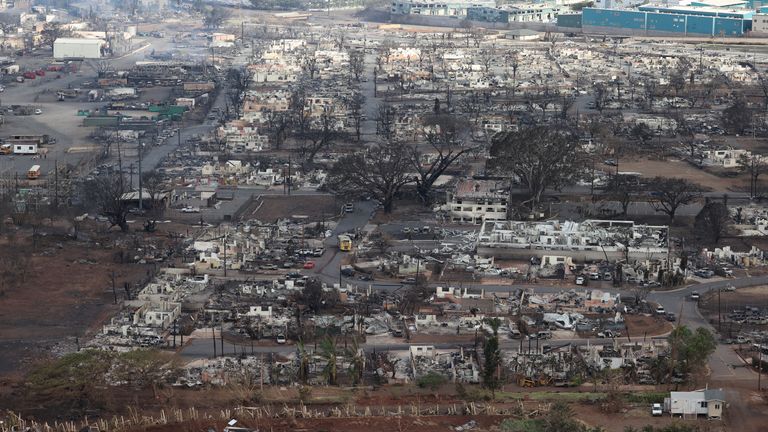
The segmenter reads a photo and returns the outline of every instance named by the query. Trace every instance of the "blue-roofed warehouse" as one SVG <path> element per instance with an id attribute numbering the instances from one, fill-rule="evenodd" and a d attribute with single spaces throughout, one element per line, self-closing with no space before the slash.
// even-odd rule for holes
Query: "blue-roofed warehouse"
<path id="1" fill-rule="evenodd" d="M 735 37 L 742 36 L 751 30 L 754 11 L 745 9 L 729 9 L 706 6 L 668 6 L 644 5 L 635 10 L 623 10 L 588 8 L 583 8 L 582 19 L 582 28 L 584 32 L 608 33 L 638 35 L 677 35 Z"/>

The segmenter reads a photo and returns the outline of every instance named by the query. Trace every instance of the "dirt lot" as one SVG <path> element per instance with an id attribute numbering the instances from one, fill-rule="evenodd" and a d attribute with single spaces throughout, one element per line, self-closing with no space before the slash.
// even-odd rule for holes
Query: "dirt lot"
<path id="1" fill-rule="evenodd" d="M 721 313 L 721 324 L 718 325 L 718 292 L 713 292 L 705 294 L 701 299 L 699 305 L 699 310 L 716 328 L 720 328 L 721 336 L 727 338 L 733 338 L 743 331 L 760 330 L 766 330 L 766 325 L 732 322 L 726 316 L 735 309 L 750 306 L 762 308 L 768 308 L 768 286 L 758 286 L 756 287 L 744 288 L 731 292 L 721 292 L 719 300 Z"/>
<path id="2" fill-rule="evenodd" d="M 302 216 L 306 217 L 311 221 L 320 221 L 324 219 L 330 219 L 339 214 L 343 203 L 331 196 L 325 195 L 304 195 L 299 197 L 295 196 L 263 196 L 263 200 L 256 200 L 251 204 L 251 208 L 245 210 L 242 217 L 245 219 L 255 219 L 271 222 L 281 218 L 288 218 L 298 216 Z"/>
<path id="3" fill-rule="evenodd" d="M 619 167 L 620 171 L 627 172 L 639 172 L 645 177 L 653 177 L 658 176 L 683 178 L 715 191 L 735 191 L 744 190 L 745 184 L 745 180 L 741 178 L 736 178 L 720 177 L 699 169 L 682 160 L 670 159 L 665 161 L 642 159 L 621 161 Z"/>
<path id="4" fill-rule="evenodd" d="M 90 331 L 97 330 L 100 324 L 115 312 L 114 299 L 111 287 L 111 272 L 115 271 L 118 295 L 122 294 L 123 282 L 132 282 L 145 276 L 145 266 L 114 263 L 115 250 L 96 247 L 85 243 L 69 241 L 65 238 L 45 237 L 38 242 L 37 248 L 33 250 L 30 238 L 19 234 L 10 240 L 6 235 L 0 239 L 0 259 L 3 276 L 0 299 L 0 375 L 14 371 L 20 364 L 44 354 L 69 349 L 75 345 L 75 338 L 81 338 Z"/>
<path id="5" fill-rule="evenodd" d="M 627 327 L 628 337 L 635 339 L 638 339 L 645 336 L 654 336 L 663 335 L 671 331 L 673 326 L 671 322 L 662 319 L 656 316 L 632 315 L 626 315 L 625 318 Z"/>

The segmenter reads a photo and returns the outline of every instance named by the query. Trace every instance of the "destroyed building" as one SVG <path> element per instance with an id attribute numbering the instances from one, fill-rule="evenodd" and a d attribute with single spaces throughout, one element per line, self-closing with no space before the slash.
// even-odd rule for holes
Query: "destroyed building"
<path id="1" fill-rule="evenodd" d="M 485 221 L 481 228 L 477 243 L 478 255 L 500 258 L 514 258 L 527 259 L 533 256 L 541 258 L 547 255 L 559 255 L 583 262 L 626 259 L 630 262 L 637 260 L 668 258 L 668 226 L 637 225 L 631 221 L 587 220 L 583 222 L 559 221 L 524 222 L 516 221 Z"/>

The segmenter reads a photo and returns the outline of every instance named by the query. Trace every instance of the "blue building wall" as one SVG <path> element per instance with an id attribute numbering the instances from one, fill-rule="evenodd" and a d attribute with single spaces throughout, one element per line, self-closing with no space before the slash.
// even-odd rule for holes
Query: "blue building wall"
<path id="1" fill-rule="evenodd" d="M 467 17 L 469 20 L 489 22 L 509 22 L 509 12 L 494 8 L 486 7 L 467 7 Z"/>
<path id="2" fill-rule="evenodd" d="M 717 18 L 715 21 L 714 35 L 735 36 L 741 36 L 744 32 L 744 20 L 732 19 Z"/>
<path id="3" fill-rule="evenodd" d="M 694 34 L 699 34 L 712 35 L 713 31 L 713 18 L 709 17 L 697 16 L 687 16 L 687 33 Z"/>
<path id="4" fill-rule="evenodd" d="M 559 14 L 556 19 L 558 27 L 577 28 L 582 28 L 582 14 Z"/>
<path id="5" fill-rule="evenodd" d="M 689 34 L 693 35 L 728 36 L 742 36 L 745 31 L 751 30 L 751 16 L 747 19 L 726 17 L 706 16 L 677 13 L 655 12 L 658 8 L 652 8 L 653 11 L 634 11 L 585 8 L 582 14 L 582 26 L 587 27 L 602 27 L 629 30 L 634 32 L 641 31 Z"/>
<path id="6" fill-rule="evenodd" d="M 604 27 L 623 28 L 641 30 L 645 30 L 645 13 L 636 11 L 583 8 L 582 20 L 583 26 L 593 26 Z"/>
<path id="7" fill-rule="evenodd" d="M 647 13 L 647 30 L 655 31 L 676 32 L 685 33 L 685 17 L 671 14 Z"/>

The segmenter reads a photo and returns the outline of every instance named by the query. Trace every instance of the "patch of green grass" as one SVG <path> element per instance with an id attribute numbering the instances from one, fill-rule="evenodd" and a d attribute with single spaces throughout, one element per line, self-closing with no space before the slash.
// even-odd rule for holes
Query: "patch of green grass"
<path id="1" fill-rule="evenodd" d="M 605 397 L 606 393 L 596 392 L 598 393 L 586 392 L 554 392 L 540 391 L 538 392 L 497 392 L 496 395 L 497 400 L 517 400 L 528 399 L 530 400 L 576 402 L 583 401 L 592 401 L 599 400 Z"/>
<path id="2" fill-rule="evenodd" d="M 539 419 L 522 419 L 520 420 L 506 419 L 499 424 L 499 429 L 503 432 L 542 432 L 544 428 L 543 420 Z"/>
<path id="3" fill-rule="evenodd" d="M 665 398 L 669 394 L 665 392 L 634 392 L 626 395 L 627 402 L 631 403 L 646 404 L 659 403 L 663 403 Z"/>
<path id="4" fill-rule="evenodd" d="M 600 392 L 554 392 L 544 391 L 522 392 L 513 392 L 497 391 L 495 395 L 495 400 L 498 401 L 532 400 L 543 401 L 558 401 L 569 402 L 592 401 L 600 400 L 606 397 L 606 393 Z M 493 399 L 493 395 L 490 390 L 479 388 L 473 388 L 466 392 L 465 399 L 476 401 L 489 401 Z"/>

